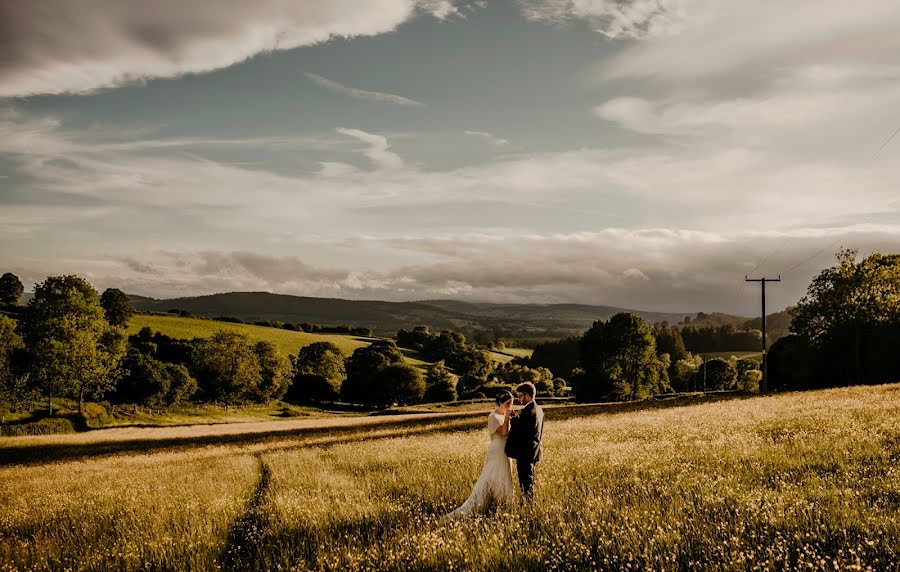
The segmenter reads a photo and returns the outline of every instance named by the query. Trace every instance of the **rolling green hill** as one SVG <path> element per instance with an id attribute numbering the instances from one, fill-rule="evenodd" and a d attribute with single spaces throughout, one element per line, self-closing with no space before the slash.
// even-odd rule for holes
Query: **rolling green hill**
<path id="1" fill-rule="evenodd" d="M 329 341 L 338 346 L 345 355 L 352 353 L 356 348 L 368 345 L 375 338 L 364 338 L 352 336 L 324 334 L 313 334 L 247 324 L 235 324 L 206 319 L 161 315 L 137 314 L 130 319 L 127 332 L 132 335 L 145 326 L 171 337 L 183 339 L 190 339 L 198 337 L 208 337 L 220 331 L 230 331 L 244 334 L 256 340 L 274 342 L 285 354 L 296 355 L 301 347 L 320 341 Z"/>
<path id="2" fill-rule="evenodd" d="M 300 348 L 316 342 L 327 341 L 336 344 L 345 356 L 349 356 L 355 349 L 368 345 L 379 338 L 372 338 L 355 336 L 298 332 L 270 327 L 222 322 L 208 319 L 164 315 L 144 314 L 137 314 L 129 320 L 128 334 L 134 334 L 142 328 L 147 327 L 174 338 L 187 339 L 210 336 L 220 331 L 231 331 L 244 334 L 255 340 L 272 342 L 287 355 L 296 355 Z M 406 362 L 424 370 L 429 363 L 418 358 L 416 352 L 401 348 Z"/>
<path id="3" fill-rule="evenodd" d="M 628 310 L 616 307 L 573 304 L 505 304 L 471 303 L 448 300 L 433 300 L 414 302 L 361 301 L 293 296 L 259 292 L 235 292 L 212 295 L 159 300 L 131 295 L 133 307 L 141 310 L 159 312 L 182 310 L 196 316 L 209 317 L 230 316 L 248 322 L 277 321 L 335 326 L 341 325 L 370 327 L 380 335 L 390 335 L 401 329 L 410 329 L 418 325 L 427 325 L 434 330 L 451 329 L 473 336 L 479 332 L 496 332 L 498 337 L 562 337 L 582 332 L 598 318 L 606 319 L 619 312 Z M 684 318 L 685 314 L 634 311 L 651 323 L 666 320 L 674 323 Z"/>

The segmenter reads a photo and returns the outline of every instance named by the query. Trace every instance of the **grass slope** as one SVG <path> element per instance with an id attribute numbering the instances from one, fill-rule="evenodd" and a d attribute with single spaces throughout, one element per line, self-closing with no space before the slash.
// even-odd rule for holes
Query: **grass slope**
<path id="1" fill-rule="evenodd" d="M 534 506 L 505 508 L 491 515 L 449 524 L 441 517 L 466 498 L 481 469 L 485 450 L 484 413 L 356 420 L 344 418 L 286 422 L 273 432 L 271 424 L 95 432 L 87 434 L 0 441 L 0 569 L 162 569 L 463 570 L 702 569 L 706 570 L 861 569 L 890 570 L 900 567 L 900 470 L 900 384 L 728 400 L 710 400 L 687 408 L 655 403 L 643 411 L 591 405 L 547 409 L 544 459 L 537 469 L 538 488 Z"/>
<path id="2" fill-rule="evenodd" d="M 284 353 L 295 355 L 301 347 L 320 341 L 327 341 L 336 344 L 346 356 L 358 348 L 368 345 L 373 339 L 342 335 L 306 333 L 248 324 L 237 324 L 204 319 L 161 315 L 137 314 L 130 319 L 127 332 L 132 335 L 145 326 L 174 338 L 189 339 L 200 337 L 208 337 L 220 331 L 230 331 L 244 334 L 254 339 L 274 342 Z"/>

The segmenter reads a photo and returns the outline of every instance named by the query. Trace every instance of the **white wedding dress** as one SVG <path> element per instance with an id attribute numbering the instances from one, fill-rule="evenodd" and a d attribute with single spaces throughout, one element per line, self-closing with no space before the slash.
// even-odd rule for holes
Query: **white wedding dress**
<path id="1" fill-rule="evenodd" d="M 477 481 L 469 498 L 458 508 L 446 516 L 451 519 L 465 517 L 477 512 L 482 512 L 493 503 L 500 504 L 511 504 L 515 497 L 510 460 L 506 455 L 504 450 L 507 437 L 498 433 L 498 429 L 503 425 L 503 416 L 493 412 L 488 415 L 488 430 L 490 437 L 490 441 L 482 473 Z"/>

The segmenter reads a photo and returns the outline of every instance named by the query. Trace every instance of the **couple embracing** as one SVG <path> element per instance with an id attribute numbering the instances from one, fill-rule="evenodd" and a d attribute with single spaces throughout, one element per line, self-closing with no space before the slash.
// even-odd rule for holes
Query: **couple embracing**
<path id="1" fill-rule="evenodd" d="M 515 497 L 510 460 L 515 459 L 519 484 L 525 501 L 530 503 L 534 494 L 534 469 L 542 454 L 543 410 L 534 402 L 535 386 L 529 382 L 516 387 L 517 399 L 522 408 L 518 411 L 513 409 L 513 395 L 507 391 L 501 392 L 496 399 L 497 408 L 488 415 L 488 429 L 490 441 L 483 470 L 470 496 L 459 508 L 448 514 L 448 518 L 459 518 L 483 511 L 493 504 L 511 504 Z"/>

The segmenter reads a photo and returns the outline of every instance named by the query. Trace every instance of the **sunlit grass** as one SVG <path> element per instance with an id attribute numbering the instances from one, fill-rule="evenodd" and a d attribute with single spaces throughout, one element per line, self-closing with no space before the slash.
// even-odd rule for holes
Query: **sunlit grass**
<path id="1" fill-rule="evenodd" d="M 132 335 L 145 326 L 171 337 L 183 339 L 191 339 L 197 337 L 208 337 L 220 331 L 228 331 L 242 333 L 256 340 L 271 341 L 287 354 L 296 354 L 301 347 L 320 341 L 328 341 L 337 345 L 346 356 L 357 348 L 365 346 L 370 343 L 354 336 L 329 334 L 315 334 L 247 324 L 239 324 L 196 318 L 142 314 L 137 314 L 130 319 L 127 332 Z"/>
<path id="2" fill-rule="evenodd" d="M 80 462 L 0 469 L 0 570 L 55 569 L 211 569 L 218 565 L 232 523 L 244 512 L 246 500 L 256 483 L 258 462 L 255 458 L 219 448 L 147 456 L 139 455 Z"/>
<path id="3" fill-rule="evenodd" d="M 548 408 L 544 460 L 539 466 L 536 503 L 451 524 L 441 517 L 465 499 L 480 470 L 487 443 L 480 416 L 305 420 L 297 422 L 298 432 L 265 439 L 180 451 L 8 467 L 0 471 L 4 515 L 0 519 L 0 561 L 8 568 L 138 568 L 146 562 L 171 568 L 227 566 L 236 569 L 410 570 L 441 569 L 611 569 L 811 570 L 896 569 L 900 563 L 900 384 L 791 394 L 601 415 L 598 408 Z M 223 427 L 152 430 L 202 436 Z M 73 435 L 27 439 L 33 444 L 85 437 Z M 170 538 L 201 547 L 190 554 Z M 83 537 L 72 531 L 76 521 L 86 532 Z"/>

